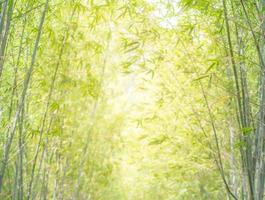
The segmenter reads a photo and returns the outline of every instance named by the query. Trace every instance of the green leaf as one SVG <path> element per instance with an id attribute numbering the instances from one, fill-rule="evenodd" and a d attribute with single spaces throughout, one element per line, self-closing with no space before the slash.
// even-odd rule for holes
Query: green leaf
<path id="1" fill-rule="evenodd" d="M 241 130 L 244 136 L 245 135 L 249 135 L 253 130 L 253 128 L 251 127 L 245 127 L 241 129 Z"/>
<path id="2" fill-rule="evenodd" d="M 209 77 L 209 74 L 204 74 L 206 75 L 203 75 L 193 80 L 194 81 L 198 81 L 205 78 Z"/>
<path id="3" fill-rule="evenodd" d="M 151 140 L 151 142 L 149 142 L 149 145 L 157 145 L 161 144 L 167 140 L 168 139 L 167 136 L 163 135 L 161 136 L 160 136 Z"/>
<path id="4" fill-rule="evenodd" d="M 206 74 L 218 63 L 216 63 L 215 62 L 211 64 L 209 68 L 205 71 L 205 75 Z"/>

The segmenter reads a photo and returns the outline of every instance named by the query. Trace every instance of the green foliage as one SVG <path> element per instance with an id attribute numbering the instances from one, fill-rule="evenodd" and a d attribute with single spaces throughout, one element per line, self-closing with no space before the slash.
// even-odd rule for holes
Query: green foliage
<path id="1" fill-rule="evenodd" d="M 48 1 L 48 10 L 44 10 L 45 0 L 26 0 L 16 1 L 8 0 L 0 3 L 0 148 L 0 199 L 55 199 L 128 200 L 194 200 L 224 199 L 230 195 L 223 181 L 240 200 L 241 194 L 250 192 L 243 187 L 244 173 L 242 166 L 242 153 L 248 150 L 260 129 L 256 122 L 261 111 L 260 106 L 260 60 L 253 35 L 262 43 L 258 8 L 246 1 L 246 8 L 250 16 L 247 24 L 238 0 L 228 2 L 228 13 L 231 26 L 232 57 L 223 18 L 224 10 L 221 0 L 182 0 L 178 1 L 140 0 L 78 0 L 68 1 L 60 0 Z M 244 114 L 241 122 L 236 95 L 242 104 Z M 239 91 L 235 86 L 234 70 L 239 74 Z M 249 23 L 253 25 L 253 33 L 245 26 Z M 45 16 L 43 27 L 39 26 L 42 16 Z M 235 70 L 230 67 L 234 58 Z M 36 42 L 37 34 L 40 34 L 40 40 Z M 34 51 L 36 49 L 36 58 L 34 63 Z M 253 154 L 253 149 L 247 153 Z"/>

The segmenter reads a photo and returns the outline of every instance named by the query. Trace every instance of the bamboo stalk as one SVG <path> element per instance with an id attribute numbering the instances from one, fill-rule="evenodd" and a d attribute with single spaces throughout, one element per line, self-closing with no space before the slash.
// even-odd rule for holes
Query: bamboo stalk
<path id="1" fill-rule="evenodd" d="M 3 37 L 1 41 L 0 52 L 0 78 L 1 78 L 4 65 L 4 59 L 6 47 L 7 42 L 10 28 L 11 20 L 13 12 L 13 7 L 14 3 L 13 0 L 9 0 L 8 3 L 7 20 L 6 19 L 5 31 L 3 35 Z"/>

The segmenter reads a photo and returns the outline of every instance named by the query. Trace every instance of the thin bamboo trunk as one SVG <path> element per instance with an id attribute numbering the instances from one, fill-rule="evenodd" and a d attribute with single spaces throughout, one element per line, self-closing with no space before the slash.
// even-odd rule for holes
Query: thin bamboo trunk
<path id="1" fill-rule="evenodd" d="M 5 29 L 2 40 L 1 39 L 0 54 L 0 78 L 1 78 L 4 65 L 4 59 L 6 47 L 9 34 L 10 26 L 13 13 L 14 0 L 13 2 L 13 0 L 9 0 L 8 3 L 8 7 L 7 18 L 5 26 Z"/>
<path id="2" fill-rule="evenodd" d="M 58 72 L 61 62 L 62 57 L 65 50 L 66 41 L 67 41 L 69 33 L 69 29 L 68 27 L 62 40 L 62 41 L 60 49 L 59 56 L 52 79 L 47 101 L 45 109 L 41 126 L 41 128 L 35 154 L 34 157 L 33 164 L 29 186 L 28 194 L 27 198 L 28 200 L 31 198 L 32 188 L 32 187 L 34 180 L 35 171 L 37 160 L 39 153 L 43 137 L 44 131 L 45 126 L 49 108 L 52 97 L 54 91 L 55 83 L 57 76 Z M 71 18 L 71 20 L 75 12 L 75 8 L 74 8 Z M 39 161 L 42 162 L 42 159 Z"/>

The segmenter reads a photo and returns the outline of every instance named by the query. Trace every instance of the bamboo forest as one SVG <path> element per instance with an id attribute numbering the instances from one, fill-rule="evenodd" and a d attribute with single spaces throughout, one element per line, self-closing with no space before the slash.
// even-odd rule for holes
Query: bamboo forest
<path id="1" fill-rule="evenodd" d="M 265 199 L 265 0 L 0 0 L 0 200 L 261 200 Z"/>

